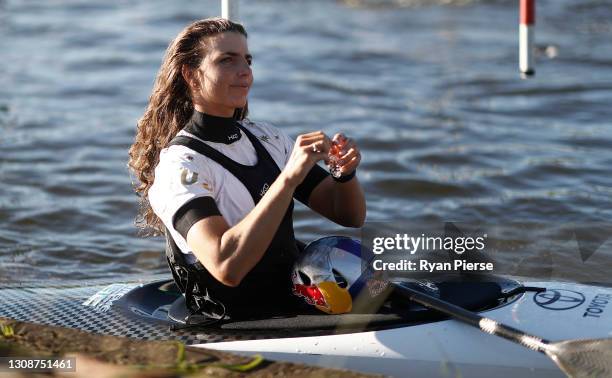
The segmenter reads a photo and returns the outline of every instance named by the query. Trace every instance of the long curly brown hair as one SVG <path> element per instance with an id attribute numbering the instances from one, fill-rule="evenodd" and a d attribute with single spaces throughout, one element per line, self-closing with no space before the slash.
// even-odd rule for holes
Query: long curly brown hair
<path id="1" fill-rule="evenodd" d="M 142 230 L 144 235 L 158 235 L 163 233 L 164 226 L 152 209 L 148 200 L 148 192 L 154 181 L 154 171 L 159 161 L 160 153 L 184 126 L 191 117 L 194 109 L 189 87 L 182 74 L 183 65 L 196 70 L 206 54 L 205 38 L 226 32 L 237 32 L 247 37 L 247 33 L 242 25 L 222 18 L 209 18 L 194 22 L 181 31 L 168 47 L 154 85 L 147 108 L 137 124 L 137 131 L 134 142 L 130 148 L 128 166 L 139 183 L 133 183 L 134 189 L 140 197 L 140 208 L 134 224 Z M 246 106 L 235 110 L 234 118 L 240 120 L 246 117 L 248 111 Z"/>

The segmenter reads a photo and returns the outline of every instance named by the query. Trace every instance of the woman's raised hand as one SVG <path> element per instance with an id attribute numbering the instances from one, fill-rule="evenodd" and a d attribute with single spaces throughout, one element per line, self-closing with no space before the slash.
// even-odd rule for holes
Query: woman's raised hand
<path id="1" fill-rule="evenodd" d="M 358 147 L 356 143 L 353 139 L 346 137 L 342 132 L 334 135 L 332 142 L 334 151 L 337 158 L 335 164 L 337 165 L 341 175 L 347 175 L 355 171 L 361 160 L 361 155 Z"/>
<path id="2" fill-rule="evenodd" d="M 296 186 L 301 183 L 312 168 L 318 161 L 327 159 L 331 144 L 331 140 L 321 131 L 318 131 L 300 135 L 297 138 L 291 154 L 283 171 L 283 173 L 288 181 L 292 186 Z"/>

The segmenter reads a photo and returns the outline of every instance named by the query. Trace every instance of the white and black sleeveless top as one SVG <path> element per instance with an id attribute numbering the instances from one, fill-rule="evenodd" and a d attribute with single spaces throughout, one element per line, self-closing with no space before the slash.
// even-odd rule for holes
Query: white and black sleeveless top
<path id="1" fill-rule="evenodd" d="M 244 218 L 254 208 L 254 202 L 247 188 L 231 173 L 217 162 L 182 145 L 172 145 L 161 151 L 160 160 L 155 170 L 154 183 L 149 190 L 148 199 L 154 211 L 169 231 L 178 248 L 184 253 L 193 256 L 186 242 L 186 236 L 189 228 L 199 220 L 212 215 L 222 215 L 231 227 Z M 234 119 L 213 116 L 195 111 L 192 118 L 178 135 L 184 135 L 201 141 L 235 162 L 242 165 L 251 166 L 257 164 L 257 154 L 253 145 Z M 239 123 L 258 139 L 279 168 L 283 169 L 291 153 L 294 143 L 285 133 L 269 124 L 244 120 Z M 295 190 L 294 198 L 307 205 L 312 190 L 329 174 L 316 164 L 302 184 Z"/>

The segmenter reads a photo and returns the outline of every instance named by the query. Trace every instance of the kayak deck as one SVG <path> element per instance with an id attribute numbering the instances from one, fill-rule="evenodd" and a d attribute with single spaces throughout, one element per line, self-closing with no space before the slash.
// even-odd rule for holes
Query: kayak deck
<path id="1" fill-rule="evenodd" d="M 183 298 L 172 282 L 166 279 L 153 282 L 102 283 L 86 286 L 77 283 L 60 287 L 24 287 L 0 288 L 0 298 L 3 304 L 0 308 L 0 316 L 21 321 L 79 329 L 87 332 L 146 340 L 177 340 L 188 344 L 203 344 L 226 341 L 289 338 L 304 336 L 317 336 L 398 328 L 438 321 L 443 317 L 418 305 L 406 305 L 406 311 L 400 311 L 396 308 L 385 307 L 376 313 L 358 313 L 338 315 L 327 315 L 316 311 L 272 318 L 231 321 L 212 328 L 191 328 L 171 330 L 170 326 L 175 323 L 169 318 L 169 310 Z M 498 306 L 508 300 L 498 300 L 500 292 L 521 286 L 515 281 L 506 280 L 499 283 L 443 283 L 440 287 L 441 295 L 458 304 L 474 310 L 479 310 Z"/>

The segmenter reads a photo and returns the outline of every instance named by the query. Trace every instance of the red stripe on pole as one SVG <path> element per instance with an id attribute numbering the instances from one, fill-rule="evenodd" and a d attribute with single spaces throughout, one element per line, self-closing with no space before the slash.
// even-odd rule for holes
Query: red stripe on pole
<path id="1" fill-rule="evenodd" d="M 520 0 L 520 24 L 531 25 L 535 24 L 535 0 Z"/>

